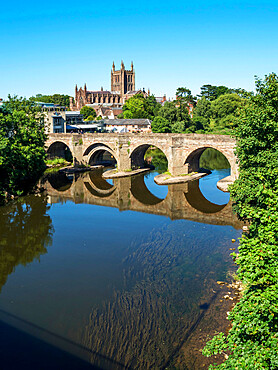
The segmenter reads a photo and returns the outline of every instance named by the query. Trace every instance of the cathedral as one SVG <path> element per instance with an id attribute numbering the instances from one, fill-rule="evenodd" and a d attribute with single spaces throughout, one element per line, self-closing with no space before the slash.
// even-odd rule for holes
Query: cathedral
<path id="1" fill-rule="evenodd" d="M 101 107 L 117 108 L 121 108 L 127 99 L 139 92 L 135 90 L 135 71 L 133 66 L 133 62 L 131 62 L 131 70 L 126 70 L 122 60 L 120 70 L 115 70 L 115 65 L 113 61 L 111 73 L 111 91 L 104 91 L 102 87 L 100 91 L 93 91 L 87 90 L 87 87 L 85 83 L 83 90 L 81 87 L 78 90 L 77 84 L 75 90 L 75 103 L 72 97 L 70 100 L 70 110 L 80 110 L 83 106 L 87 105 L 92 107 L 97 110 Z M 147 96 L 150 93 L 146 94 L 143 90 L 143 94 Z"/>

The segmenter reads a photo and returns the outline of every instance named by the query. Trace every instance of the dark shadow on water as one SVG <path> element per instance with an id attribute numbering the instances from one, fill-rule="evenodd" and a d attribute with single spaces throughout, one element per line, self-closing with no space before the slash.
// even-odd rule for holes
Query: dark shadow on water
<path id="1" fill-rule="evenodd" d="M 140 175 L 138 176 L 134 176 L 131 180 L 131 192 L 134 197 L 141 203 L 147 205 L 155 205 L 161 203 L 164 199 L 159 198 L 154 195 L 150 191 L 147 187 L 144 181 L 144 176 Z"/>
<path id="2" fill-rule="evenodd" d="M 101 369 L 78 358 L 47 343 L 9 325 L 0 320 L 0 345 L 1 367 L 2 370 L 48 370 L 60 370 L 65 369 L 69 370 L 86 369 Z"/>
<path id="3" fill-rule="evenodd" d="M 195 209 L 203 213 L 209 214 L 220 212 L 224 207 L 225 209 L 226 204 L 222 205 L 218 205 L 211 202 L 205 198 L 200 189 L 199 184 L 199 180 L 195 181 L 192 181 L 188 183 L 188 192 L 184 194 L 189 204 Z"/>
<path id="4" fill-rule="evenodd" d="M 97 188 L 101 190 L 109 190 L 113 188 L 114 186 L 108 183 L 102 176 L 103 171 L 92 171 L 94 172 L 90 172 L 89 175 L 91 181 L 96 187 Z"/>
<path id="5" fill-rule="evenodd" d="M 91 184 L 85 181 L 84 180 L 84 184 L 87 190 L 94 196 L 101 198 L 109 197 L 115 190 L 115 188 L 112 188 L 111 191 L 106 192 L 104 193 L 97 190 L 93 188 Z"/>
<path id="6" fill-rule="evenodd" d="M 67 190 L 71 187 L 72 183 L 72 179 L 71 179 L 65 175 L 67 174 L 61 173 L 55 173 L 47 176 L 47 179 L 52 187 L 56 190 L 62 192 Z"/>
<path id="7" fill-rule="evenodd" d="M 64 369 L 68 370 L 87 369 L 116 369 L 114 370 L 128 369 L 116 361 L 89 349 L 75 342 L 56 334 L 30 322 L 0 309 L 1 316 L 14 324 L 12 325 L 0 319 L 0 344 L 1 370 L 21 369 L 36 370 L 49 370 L 60 370 Z M 39 338 L 39 336 L 49 339 L 53 342 L 59 344 L 68 349 L 64 350 Z M 68 352 L 77 352 L 87 358 L 90 363 L 79 357 Z M 27 331 L 37 334 L 35 335 L 29 334 Z"/>
<path id="8" fill-rule="evenodd" d="M 205 303 L 201 305 L 200 304 L 199 308 L 205 310 L 207 310 L 210 306 L 210 304 L 209 303 Z"/>

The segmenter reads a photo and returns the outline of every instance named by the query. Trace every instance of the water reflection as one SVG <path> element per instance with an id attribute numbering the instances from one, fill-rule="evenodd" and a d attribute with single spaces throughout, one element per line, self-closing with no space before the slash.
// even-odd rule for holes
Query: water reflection
<path id="1" fill-rule="evenodd" d="M 188 203 L 196 210 L 197 210 L 202 213 L 207 214 L 211 214 L 218 213 L 224 209 L 226 207 L 227 203 L 220 205 L 210 202 L 203 194 L 203 193 L 200 188 L 199 184 L 200 180 L 196 180 L 198 181 L 192 181 L 188 183 L 188 192 L 185 193 L 185 197 Z"/>
<path id="2" fill-rule="evenodd" d="M 52 243 L 53 228 L 51 219 L 47 212 L 50 207 L 47 203 L 46 195 L 39 197 L 31 195 L 26 197 L 18 199 L 17 201 L 11 202 L 6 207 L 0 207 L 0 233 L 1 237 L 0 242 L 0 290 L 6 282 L 8 275 L 12 273 L 17 265 L 26 265 L 39 258 L 43 254 L 47 253 L 47 249 Z"/>
<path id="3" fill-rule="evenodd" d="M 65 189 L 62 185 L 58 174 L 47 176 L 43 181 L 48 193 L 50 203 L 56 203 L 62 201 L 72 200 L 76 203 L 85 203 L 117 208 L 122 211 L 129 210 L 142 212 L 166 216 L 173 220 L 180 219 L 186 219 L 219 225 L 231 225 L 237 228 L 240 227 L 240 223 L 232 211 L 232 206 L 229 200 L 229 194 L 222 192 L 216 188 L 216 183 L 215 179 L 219 177 L 218 171 L 213 171 L 213 174 L 208 176 L 209 181 L 207 181 L 208 187 L 204 186 L 203 179 L 183 184 L 175 184 L 167 186 L 159 186 L 155 184 L 153 180 L 156 172 L 123 178 L 114 179 L 112 183 L 107 182 L 101 175 L 102 171 L 92 171 L 81 175 L 75 176 L 71 185 L 66 191 L 62 191 L 53 186 L 54 179 L 59 184 Z M 214 202 L 207 199 L 204 195 L 204 193 L 214 197 Z"/>
<path id="4" fill-rule="evenodd" d="M 233 268 L 229 248 L 231 239 L 240 235 L 232 226 L 240 227 L 232 214 L 230 205 L 218 205 L 208 201 L 200 190 L 198 182 L 169 186 L 167 194 L 164 188 L 158 187 L 155 194 L 150 186 L 155 173 L 142 176 L 114 179 L 112 183 L 104 180 L 97 171 L 76 176 L 52 175 L 42 180 L 47 190 L 47 198 L 51 208 L 46 203 L 46 197 L 26 197 L 1 208 L 1 233 L 2 239 L 0 260 L 3 273 L 2 284 L 6 283 L 0 295 L 0 315 L 5 312 L 37 328 L 33 335 L 82 358 L 103 369 L 134 368 L 186 368 L 189 360 L 182 358 L 184 344 L 212 305 L 220 290 L 215 281 L 224 280 L 229 270 Z M 14 268 L 19 264 L 25 264 L 34 261 L 25 268 Z M 36 259 L 44 253 L 41 263 L 36 263 Z M 53 234 L 53 246 L 47 250 L 52 241 Z M 232 225 L 223 227 L 217 225 Z"/>
<path id="5" fill-rule="evenodd" d="M 230 198 L 230 194 L 228 192 L 224 192 L 218 189 L 217 186 L 217 182 L 221 179 L 230 175 L 230 169 L 223 169 L 219 170 L 212 170 L 212 173 L 208 176 L 203 177 L 199 180 L 199 184 L 200 190 L 206 199 L 213 203 L 221 205 L 223 204 L 227 204 L 228 203 Z"/>
<path id="6" fill-rule="evenodd" d="M 162 202 L 164 200 L 163 199 L 156 196 L 150 191 L 149 190 L 144 180 L 144 176 L 140 175 L 142 176 L 136 176 L 132 178 L 131 179 L 131 185 L 130 189 L 131 193 L 134 197 L 136 199 L 142 204 L 147 205 L 145 206 L 152 205 L 156 205 Z"/>

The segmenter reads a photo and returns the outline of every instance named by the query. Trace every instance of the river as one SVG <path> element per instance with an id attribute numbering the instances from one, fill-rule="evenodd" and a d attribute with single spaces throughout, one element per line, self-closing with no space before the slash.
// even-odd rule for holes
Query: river
<path id="1" fill-rule="evenodd" d="M 105 181 L 98 170 L 78 175 L 49 175 L 42 180 L 46 190 L 43 194 L 22 197 L 0 208 L 0 327 L 1 369 L 157 369 L 192 369 L 207 368 L 209 362 L 200 353 L 208 334 L 227 327 L 226 314 L 226 303 L 220 303 L 223 290 L 215 281 L 229 281 L 235 269 L 229 253 L 237 244 L 230 241 L 239 237 L 241 225 L 232 211 L 229 195 L 217 189 L 216 184 L 219 179 L 228 175 L 229 170 L 214 170 L 211 174 L 197 181 L 169 186 L 159 186 L 154 183 L 155 171 L 133 177 Z"/>

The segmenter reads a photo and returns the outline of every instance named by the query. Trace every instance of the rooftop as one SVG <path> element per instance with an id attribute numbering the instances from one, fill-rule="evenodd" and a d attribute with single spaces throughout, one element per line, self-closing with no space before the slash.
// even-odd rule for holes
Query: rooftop
<path id="1" fill-rule="evenodd" d="M 66 116 L 75 115 L 80 115 L 80 111 L 67 111 L 65 112 Z"/>
<path id="2" fill-rule="evenodd" d="M 151 121 L 148 119 L 102 119 L 104 120 L 100 120 L 105 124 L 114 125 L 149 125 L 147 124 L 151 125 Z"/>
<path id="3" fill-rule="evenodd" d="M 117 95 L 120 93 L 116 91 L 111 91 L 113 92 L 106 90 L 107 91 L 100 90 L 102 91 L 88 91 L 87 89 L 87 93 L 102 94 L 110 94 Z"/>

